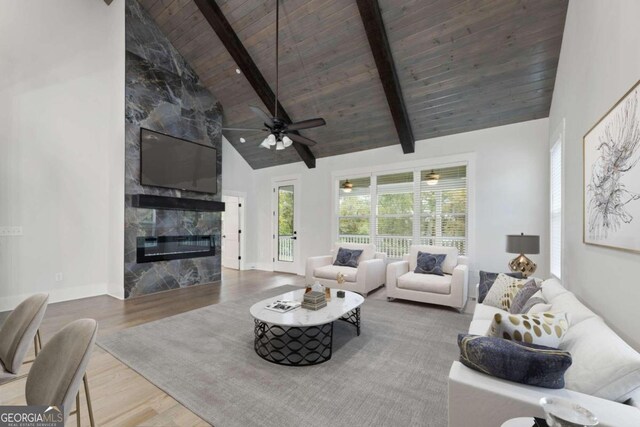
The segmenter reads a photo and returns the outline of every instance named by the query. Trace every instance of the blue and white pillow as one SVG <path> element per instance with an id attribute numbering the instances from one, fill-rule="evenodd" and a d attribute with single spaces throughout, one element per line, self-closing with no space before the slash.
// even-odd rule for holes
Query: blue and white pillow
<path id="1" fill-rule="evenodd" d="M 554 348 L 538 345 L 507 340 L 500 338 L 458 334 L 458 345 L 460 349 L 460 361 L 470 368 L 492 376 L 519 383 L 535 386 L 556 389 L 565 388 L 564 374 L 572 363 L 571 353 Z"/>
<path id="2" fill-rule="evenodd" d="M 340 247 L 337 254 L 336 259 L 332 265 L 339 266 L 344 266 L 356 268 L 358 267 L 358 262 L 359 258 L 363 252 L 363 250 L 357 249 L 349 249 Z"/>
<path id="3" fill-rule="evenodd" d="M 432 254 L 424 252 L 419 251 L 417 257 L 417 265 L 413 273 L 424 274 L 430 274 L 442 276 L 444 275 L 442 268 L 442 265 L 446 257 L 446 254 Z"/>

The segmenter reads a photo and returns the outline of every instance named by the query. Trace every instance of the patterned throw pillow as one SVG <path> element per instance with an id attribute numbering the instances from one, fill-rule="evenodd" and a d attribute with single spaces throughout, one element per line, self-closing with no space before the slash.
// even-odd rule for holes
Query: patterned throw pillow
<path id="1" fill-rule="evenodd" d="M 515 314 L 527 313 L 528 309 L 524 311 L 524 307 L 528 304 L 528 302 L 533 296 L 535 294 L 540 291 L 540 287 L 533 278 L 529 280 L 529 281 L 525 283 L 524 287 L 517 292 L 511 303 L 509 311 L 510 313 Z"/>
<path id="2" fill-rule="evenodd" d="M 531 296 L 527 301 L 522 308 L 519 313 L 521 314 L 525 314 L 529 313 L 534 306 L 542 304 L 547 306 L 547 302 L 543 295 L 541 290 Z M 548 309 L 541 311 L 549 311 Z"/>
<path id="3" fill-rule="evenodd" d="M 569 324 L 566 313 L 559 313 L 543 312 L 545 313 L 525 314 L 514 314 L 504 315 L 496 313 L 489 330 L 488 336 L 496 337 L 533 344 L 541 345 L 549 347 L 558 348 L 562 339 L 567 331 Z"/>
<path id="4" fill-rule="evenodd" d="M 358 260 L 363 251 L 364 250 L 349 249 L 340 247 L 337 254 L 336 259 L 333 265 L 340 266 L 344 266 L 356 268 L 358 267 Z"/>
<path id="5" fill-rule="evenodd" d="M 435 275 L 444 276 L 442 265 L 446 257 L 446 254 L 432 254 L 424 252 L 419 251 L 417 257 L 417 265 L 414 271 L 415 273 L 424 274 L 431 274 Z"/>
<path id="6" fill-rule="evenodd" d="M 484 304 L 499 308 L 509 312 L 512 302 L 517 293 L 521 290 L 528 281 L 527 279 L 519 279 L 511 277 L 505 274 L 500 273 L 487 294 L 483 302 Z"/>
<path id="7" fill-rule="evenodd" d="M 494 337 L 487 337 L 459 334 L 458 339 L 458 345 L 460 349 L 460 361 L 468 367 L 493 376 L 511 381 L 529 385 L 554 389 L 564 388 L 564 374 L 571 365 L 572 361 L 570 353 L 556 349 L 532 344 L 514 342 Z"/>
<path id="8" fill-rule="evenodd" d="M 480 271 L 479 274 L 480 277 L 478 293 L 478 303 L 482 303 L 493 284 L 500 273 L 495 273 Z M 524 278 L 522 273 L 518 272 L 514 273 L 502 273 L 512 277 L 521 279 Z"/>

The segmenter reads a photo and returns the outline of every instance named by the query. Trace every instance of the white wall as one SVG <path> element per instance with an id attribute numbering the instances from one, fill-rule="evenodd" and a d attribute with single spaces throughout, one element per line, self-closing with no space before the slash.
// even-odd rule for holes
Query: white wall
<path id="1" fill-rule="evenodd" d="M 550 116 L 550 128 L 552 132 L 566 119 L 564 162 L 564 234 L 563 283 L 597 312 L 633 346 L 640 349 L 640 311 L 638 307 L 640 292 L 637 276 L 640 265 L 640 255 L 582 244 L 583 213 L 582 137 L 640 78 L 640 56 L 637 51 L 640 44 L 640 27 L 638 23 L 640 4 L 637 0 L 619 0 L 612 2 L 593 0 L 570 1 L 569 6 Z"/>
<path id="2" fill-rule="evenodd" d="M 507 263 L 513 256 L 505 252 L 505 235 L 522 232 L 541 235 L 542 254 L 530 257 L 539 264 L 537 276 L 546 277 L 548 273 L 548 170 L 548 120 L 543 119 L 416 142 L 416 153 L 403 155 L 400 145 L 319 159 L 315 169 L 308 169 L 301 163 L 256 170 L 251 173 L 250 168 L 227 141 L 223 140 L 223 189 L 249 192 L 247 214 L 247 266 L 270 270 L 272 265 L 271 180 L 276 177 L 295 174 L 301 176 L 302 218 L 300 231 L 301 258 L 328 253 L 332 243 L 332 173 L 415 161 L 434 162 L 436 158 L 465 153 L 474 153 L 475 160 L 476 228 L 474 237 L 475 254 L 471 270 L 508 271 Z"/>
<path id="3" fill-rule="evenodd" d="M 23 226 L 23 236 L 0 237 L 0 311 L 12 308 L 27 295 L 41 291 L 50 293 L 52 301 L 102 294 L 110 290 L 120 297 L 123 290 L 124 118 L 124 0 L 117 0 L 110 6 L 99 0 L 67 0 L 54 2 L 33 0 L 3 2 L 0 18 L 0 148 L 0 226 Z M 56 273 L 62 273 L 62 281 L 55 282 Z"/>

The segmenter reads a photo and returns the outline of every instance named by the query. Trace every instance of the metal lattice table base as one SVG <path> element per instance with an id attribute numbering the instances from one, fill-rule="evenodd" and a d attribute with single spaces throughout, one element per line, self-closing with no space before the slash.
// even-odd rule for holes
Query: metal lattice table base
<path id="1" fill-rule="evenodd" d="M 306 327 L 289 327 L 274 325 L 254 319 L 255 325 L 254 330 L 255 334 L 254 349 L 261 358 L 273 363 L 292 366 L 306 366 L 319 364 L 330 360 L 332 355 L 333 327 L 333 322 L 322 325 Z M 360 307 L 344 315 L 341 319 L 356 326 L 358 337 L 360 333 Z"/>

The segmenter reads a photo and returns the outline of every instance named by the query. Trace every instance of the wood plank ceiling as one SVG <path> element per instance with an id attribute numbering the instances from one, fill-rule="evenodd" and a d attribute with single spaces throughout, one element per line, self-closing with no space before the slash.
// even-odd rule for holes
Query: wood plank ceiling
<path id="1" fill-rule="evenodd" d="M 418 140 L 546 117 L 550 108 L 568 1 L 561 0 L 378 0 L 414 136 Z M 317 117 L 326 118 L 327 126 L 300 132 L 319 143 L 310 149 L 317 158 L 399 144 L 399 140 L 355 0 L 280 0 L 280 101 L 294 121 Z M 225 127 L 259 127 L 260 123 L 247 106 L 256 105 L 268 111 L 242 74 L 237 74 L 235 63 L 192 0 L 139 0 L 224 108 Z M 275 90 L 275 1 L 241 0 L 217 0 L 218 5 L 267 81 Z M 224 131 L 225 136 L 254 169 L 301 161 L 293 147 L 282 151 L 268 150 L 257 147 L 265 135 Z"/>

